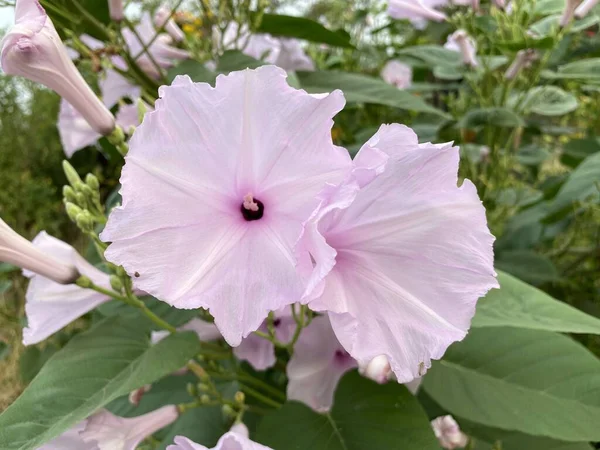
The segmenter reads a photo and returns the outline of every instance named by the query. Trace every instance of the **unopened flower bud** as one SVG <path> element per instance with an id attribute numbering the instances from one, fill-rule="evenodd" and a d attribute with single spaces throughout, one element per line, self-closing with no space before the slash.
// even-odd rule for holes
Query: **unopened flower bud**
<path id="1" fill-rule="evenodd" d="M 469 440 L 467 435 L 464 434 L 452 416 L 448 415 L 436 418 L 431 423 L 434 432 L 442 448 L 449 450 L 455 450 L 453 449 L 463 448 L 467 445 Z"/>
<path id="2" fill-rule="evenodd" d="M 449 36 L 445 46 L 447 49 L 459 52 L 462 56 L 462 59 L 465 65 L 472 67 L 478 67 L 478 62 L 476 56 L 476 42 L 468 35 L 466 31 L 461 29 Z"/>
<path id="3" fill-rule="evenodd" d="M 164 30 L 176 41 L 183 41 L 185 38 L 185 34 L 181 29 L 176 23 L 171 16 L 171 10 L 164 6 L 160 6 L 156 12 L 154 18 L 155 25 L 159 28 L 164 27 Z"/>
<path id="4" fill-rule="evenodd" d="M 211 401 L 210 397 L 207 395 L 205 394 L 200 397 L 200 402 L 204 405 L 206 405 L 210 403 Z"/>
<path id="5" fill-rule="evenodd" d="M 94 227 L 94 221 L 92 217 L 88 211 L 84 211 L 76 216 L 75 222 L 80 229 L 84 232 L 89 232 L 93 231 Z"/>
<path id="6" fill-rule="evenodd" d="M 203 383 L 198 383 L 197 387 L 199 391 L 203 392 L 207 392 L 211 390 L 209 386 L 207 384 Z"/>
<path id="7" fill-rule="evenodd" d="M 86 201 L 86 197 L 83 192 L 76 192 L 75 197 L 76 195 L 77 204 L 80 205 L 85 205 Z"/>
<path id="8" fill-rule="evenodd" d="M 98 180 L 96 176 L 90 173 L 86 175 L 86 177 L 85 181 L 88 187 L 89 186 L 92 190 L 96 191 L 99 189 L 100 185 Z"/>
<path id="9" fill-rule="evenodd" d="M 359 368 L 359 372 L 364 376 L 380 384 L 384 384 L 388 382 L 393 373 L 389 362 L 386 356 L 381 355 L 374 358 L 365 366 L 361 365 Z"/>
<path id="10" fill-rule="evenodd" d="M 196 397 L 198 392 L 197 387 L 196 385 L 192 383 L 188 383 L 186 387 L 186 390 L 190 397 Z"/>
<path id="11" fill-rule="evenodd" d="M 152 386 L 151 384 L 148 384 L 144 386 L 135 390 L 130 393 L 128 398 L 130 403 L 135 406 L 138 406 L 144 395 L 146 393 L 150 390 Z"/>
<path id="12" fill-rule="evenodd" d="M 600 0 L 585 0 L 576 8 L 575 12 L 575 16 L 580 19 L 585 17 L 599 2 Z"/>
<path id="13" fill-rule="evenodd" d="M 110 134 L 116 124 L 113 116 L 87 84 L 71 60 L 51 20 L 38 0 L 18 0 L 15 12 L 16 24 L 5 36 L 2 42 L 1 62 L 4 72 L 10 75 L 19 75 L 46 86 L 56 92 L 77 109 L 95 131 L 103 135 Z"/>
<path id="14" fill-rule="evenodd" d="M 567 0 L 561 17 L 559 23 L 561 27 L 565 27 L 572 21 L 577 7 L 580 0 Z"/>
<path id="15" fill-rule="evenodd" d="M 77 184 L 82 182 L 82 181 L 76 170 L 73 167 L 67 160 L 63 160 L 62 164 L 63 170 L 68 181 L 71 186 L 76 189 Z"/>
<path id="16" fill-rule="evenodd" d="M 237 416 L 236 412 L 234 410 L 230 405 L 226 404 L 222 406 L 222 411 L 224 416 L 228 418 L 232 418 Z"/>
<path id="17" fill-rule="evenodd" d="M 91 288 L 93 284 L 93 282 L 86 276 L 80 276 L 76 281 L 75 285 L 76 284 L 80 287 L 87 289 Z"/>
<path id="18" fill-rule="evenodd" d="M 110 143 L 116 146 L 117 146 L 122 143 L 125 142 L 125 134 L 123 130 L 120 126 L 116 126 L 110 135 L 108 136 L 107 137 Z"/>
<path id="19" fill-rule="evenodd" d="M 123 0 L 108 0 L 109 8 L 109 14 L 111 19 L 115 21 L 122 21 L 124 18 L 124 13 Z"/>
<path id="20" fill-rule="evenodd" d="M 83 211 L 80 207 L 75 204 L 70 202 L 66 202 L 65 205 L 66 211 L 68 216 L 71 220 L 75 222 L 77 218 Z"/>
<path id="21" fill-rule="evenodd" d="M 537 53 L 532 49 L 518 51 L 515 59 L 511 65 L 505 73 L 505 77 L 507 80 L 511 80 L 515 78 L 521 71 L 524 68 L 531 64 L 537 57 Z"/>
<path id="22" fill-rule="evenodd" d="M 63 195 L 64 201 L 72 203 L 76 203 L 76 196 L 75 192 L 71 186 L 67 185 L 63 187 Z"/>
<path id="23" fill-rule="evenodd" d="M 245 395 L 243 392 L 239 391 L 237 391 L 234 397 L 234 400 L 239 404 L 243 404 L 245 401 Z"/>
<path id="24" fill-rule="evenodd" d="M 66 264 L 41 251 L 29 241 L 21 236 L 9 227 L 5 222 L 0 219 L 0 262 L 5 262 L 20 267 L 62 284 L 67 284 L 74 283 L 79 276 L 78 270 L 72 265 Z"/>
<path id="25" fill-rule="evenodd" d="M 111 275 L 110 278 L 110 284 L 113 290 L 120 292 L 123 290 L 123 284 L 121 278 L 115 275 Z"/>

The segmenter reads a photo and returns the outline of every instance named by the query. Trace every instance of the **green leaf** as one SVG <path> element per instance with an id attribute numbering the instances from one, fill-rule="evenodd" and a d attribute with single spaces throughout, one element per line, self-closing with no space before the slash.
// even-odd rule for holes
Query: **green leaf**
<path id="1" fill-rule="evenodd" d="M 511 327 L 535 330 L 542 330 L 569 333 L 586 333 L 600 335 L 600 319 L 591 316 L 563 302 L 556 300 L 544 292 L 510 275 L 499 271 L 498 278 L 501 288 L 490 291 L 477 305 L 477 311 L 472 323 L 474 328 L 489 327 Z"/>
<path id="2" fill-rule="evenodd" d="M 218 61 L 217 66 L 217 71 L 223 73 L 228 73 L 234 71 L 243 70 L 247 68 L 253 69 L 265 64 L 263 62 L 244 54 L 237 50 L 229 50 L 224 52 Z"/>
<path id="3" fill-rule="evenodd" d="M 496 108 L 492 107 L 490 108 L 472 109 L 462 118 L 458 124 L 459 128 L 475 128 L 481 126 L 512 127 L 519 127 L 524 124 L 522 119 L 512 111 L 504 108 Z"/>
<path id="4" fill-rule="evenodd" d="M 596 137 L 588 137 L 590 138 L 574 139 L 564 145 L 561 157 L 561 163 L 570 167 L 575 168 L 587 157 L 596 153 L 600 152 L 600 140 Z"/>
<path id="5" fill-rule="evenodd" d="M 295 402 L 288 402 L 280 409 L 265 416 L 258 429 L 256 440 L 261 443 L 277 450 L 403 450 L 409 449 L 430 450 L 439 450 L 439 445 L 433 434 L 428 419 L 416 399 L 404 386 L 392 383 L 385 385 L 379 385 L 362 377 L 355 371 L 344 376 L 337 387 L 333 409 L 327 414 L 318 414 L 303 404 Z"/>
<path id="6" fill-rule="evenodd" d="M 56 346 L 49 345 L 42 349 L 35 347 L 27 347 L 21 356 L 20 355 L 19 366 L 21 380 L 26 384 L 31 382 L 39 372 L 47 361 L 59 350 Z"/>
<path id="7" fill-rule="evenodd" d="M 14 272 L 20 270 L 20 268 L 11 264 L 2 262 L 0 262 L 0 273 L 9 273 Z"/>
<path id="8" fill-rule="evenodd" d="M 13 285 L 12 281 L 8 280 L 0 280 L 0 295 L 1 295 L 7 292 Z"/>
<path id="9" fill-rule="evenodd" d="M 191 309 L 189 310 L 175 308 L 166 303 L 149 296 L 142 297 L 142 299 L 150 310 L 173 326 L 178 327 L 185 324 L 194 318 L 198 316 L 198 310 Z M 99 306 L 97 309 L 104 317 L 123 316 L 130 316 L 129 320 L 136 322 L 147 322 L 149 326 L 156 330 L 160 329 L 158 326 L 148 320 L 138 309 L 117 300 L 112 300 Z"/>
<path id="10" fill-rule="evenodd" d="M 0 417 L 0 447 L 4 450 L 35 450 L 42 444 L 52 439 L 113 400 L 154 381 L 184 366 L 198 352 L 199 342 L 196 333 L 178 333 L 170 336 L 153 346 L 149 343 L 148 329 L 124 318 L 108 318 L 90 330 L 77 336 L 51 358 L 24 392 Z"/>
<path id="11" fill-rule="evenodd" d="M 423 62 L 427 65 L 432 68 L 439 66 L 448 66 L 455 67 L 464 65 L 461 54 L 455 51 L 449 50 L 441 46 L 433 45 L 421 45 L 404 48 L 397 53 L 400 55 L 408 55 L 417 59 Z"/>
<path id="12" fill-rule="evenodd" d="M 526 282 L 537 286 L 549 282 L 557 281 L 560 277 L 558 271 L 551 260 L 544 256 L 529 250 L 512 250 L 501 252 L 497 257 L 495 263 L 496 267 L 508 273 L 513 275 Z"/>
<path id="13" fill-rule="evenodd" d="M 396 88 L 379 79 L 363 75 L 337 71 L 317 71 L 313 72 L 297 72 L 298 77 L 303 88 L 312 93 L 330 92 L 336 89 L 342 90 L 348 102 L 361 102 L 385 105 L 411 111 L 435 114 L 446 118 L 447 114 L 431 106 L 421 99 L 405 91 Z"/>
<path id="14" fill-rule="evenodd" d="M 553 202 L 549 213 L 553 214 L 566 208 L 571 208 L 574 202 L 587 200 L 593 198 L 596 202 L 600 197 L 600 153 L 596 153 L 586 158 L 569 176 L 558 192 Z"/>
<path id="15" fill-rule="evenodd" d="M 574 79 L 596 81 L 600 81 L 600 58 L 591 58 L 573 62 L 559 67 L 557 72 L 545 71 L 541 74 L 547 78 L 556 79 Z"/>
<path id="16" fill-rule="evenodd" d="M 563 12 L 566 4 L 564 0 L 538 0 L 535 5 L 534 13 L 538 15 L 544 15 L 559 14 Z"/>
<path id="17" fill-rule="evenodd" d="M 169 70 L 167 74 L 167 80 L 171 83 L 177 75 L 188 75 L 195 82 L 206 82 L 212 84 L 214 84 L 217 74 L 207 68 L 205 64 L 194 60 L 186 60 Z"/>
<path id="18" fill-rule="evenodd" d="M 0 361 L 1 361 L 10 355 L 11 351 L 11 348 L 6 342 L 0 341 Z"/>
<path id="19" fill-rule="evenodd" d="M 552 49 L 555 45 L 554 38 L 550 36 L 539 38 L 523 35 L 522 39 L 501 41 L 494 42 L 495 45 L 504 50 L 515 52 L 526 49 L 542 49 L 547 50 Z"/>
<path id="20" fill-rule="evenodd" d="M 600 440 L 600 361 L 585 348 L 566 336 L 552 332 L 511 328 L 474 328 L 463 342 L 451 346 L 443 360 L 434 364 L 424 379 L 423 386 L 427 393 L 441 406 L 454 415 L 488 426 L 566 441 L 575 442 Z"/>
<path id="21" fill-rule="evenodd" d="M 350 41 L 350 35 L 343 31 L 332 31 L 317 22 L 307 18 L 273 14 L 264 14 L 259 27 L 257 31 L 261 33 L 267 33 L 275 36 L 279 36 L 296 38 L 318 43 L 323 43 L 332 46 L 354 48 Z"/>
<path id="22" fill-rule="evenodd" d="M 552 86 L 540 86 L 532 89 L 528 92 L 524 104 L 523 109 L 528 110 L 539 115 L 548 116 L 558 116 L 566 114 L 576 110 L 578 106 L 578 100 L 574 95 L 566 92 L 558 87 Z"/>

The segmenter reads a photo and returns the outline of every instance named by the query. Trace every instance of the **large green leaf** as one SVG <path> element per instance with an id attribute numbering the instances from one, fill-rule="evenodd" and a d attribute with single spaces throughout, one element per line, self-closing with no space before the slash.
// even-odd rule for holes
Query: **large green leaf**
<path id="1" fill-rule="evenodd" d="M 544 77 L 554 79 L 574 79 L 594 81 L 600 81 L 600 58 L 591 58 L 589 59 L 585 59 L 573 62 L 559 67 L 557 72 L 546 71 L 542 72 Z"/>
<path id="2" fill-rule="evenodd" d="M 449 50 L 441 46 L 433 45 L 419 45 L 405 48 L 399 51 L 399 54 L 411 56 L 420 60 L 430 67 L 444 66 L 455 67 L 464 65 L 460 52 Z"/>
<path id="3" fill-rule="evenodd" d="M 326 28 L 322 25 L 308 18 L 273 14 L 264 14 L 257 32 L 266 33 L 276 36 L 281 36 L 302 39 L 314 42 L 327 44 L 332 46 L 345 47 L 353 47 L 351 43 L 349 34 L 343 31 L 332 31 Z"/>
<path id="4" fill-rule="evenodd" d="M 540 86 L 534 88 L 528 92 L 523 108 L 524 110 L 533 112 L 539 115 L 548 116 L 560 116 L 571 112 L 577 109 L 578 105 L 578 100 L 574 95 L 554 86 Z"/>
<path id="5" fill-rule="evenodd" d="M 268 414 L 260 424 L 256 437 L 257 441 L 277 450 L 401 450 L 411 449 L 428 450 L 439 450 L 439 445 L 433 434 L 427 418 L 415 397 L 402 385 L 392 383 L 382 386 L 362 377 L 356 372 L 352 372 L 343 377 L 337 388 L 334 405 L 329 414 L 319 414 L 302 404 L 295 402 L 288 402 L 281 409 Z"/>
<path id="6" fill-rule="evenodd" d="M 197 335 L 191 332 L 172 335 L 152 347 L 149 341 L 148 328 L 123 318 L 108 318 L 90 330 L 76 337 L 50 359 L 25 391 L 0 417 L 0 447 L 4 450 L 34 450 L 115 399 L 154 381 L 180 368 L 197 353 L 199 346 Z"/>
<path id="7" fill-rule="evenodd" d="M 585 348 L 566 336 L 552 332 L 500 327 L 473 329 L 463 342 L 451 346 L 443 360 L 435 363 L 424 379 L 423 385 L 427 393 L 438 403 L 452 414 L 483 425 L 566 441 L 575 442 L 600 440 L 600 361 Z"/>
<path id="8" fill-rule="evenodd" d="M 363 75 L 337 71 L 317 71 L 313 72 L 297 72 L 302 87 L 310 92 L 317 93 L 330 92 L 336 89 L 342 90 L 348 102 L 360 102 L 386 105 L 410 111 L 429 113 L 447 117 L 447 114 L 431 106 L 421 99 L 403 90 L 398 89 L 378 79 Z"/>
<path id="9" fill-rule="evenodd" d="M 586 158 L 569 176 L 566 182 L 561 187 L 552 204 L 550 212 L 552 214 L 565 208 L 571 207 L 574 202 L 586 200 L 592 198 L 596 199 L 600 198 L 600 153 L 596 153 Z"/>
<path id="10" fill-rule="evenodd" d="M 227 73 L 234 71 L 243 70 L 248 68 L 253 69 L 265 64 L 262 62 L 237 50 L 227 50 L 219 59 L 217 65 L 217 72 Z"/>
<path id="11" fill-rule="evenodd" d="M 589 156 L 600 152 L 600 139 L 597 137 L 587 137 L 589 138 L 575 139 L 571 140 L 564 145 L 561 157 L 561 163 L 574 168 L 576 167 Z"/>
<path id="12" fill-rule="evenodd" d="M 523 120 L 516 114 L 509 109 L 496 107 L 472 109 L 461 119 L 458 125 L 461 128 L 475 128 L 481 126 L 512 127 L 518 127 L 523 125 Z"/>
<path id="13" fill-rule="evenodd" d="M 502 252 L 496 257 L 495 266 L 498 268 L 513 275 L 526 282 L 536 286 L 541 285 L 545 283 L 559 281 L 560 275 L 556 267 L 550 259 L 531 250 L 511 250 Z"/>
<path id="14" fill-rule="evenodd" d="M 544 292 L 519 280 L 512 276 L 499 271 L 498 278 L 501 288 L 490 291 L 486 296 L 478 302 L 477 311 L 472 323 L 472 327 L 511 327 L 535 330 L 543 330 L 570 333 L 581 333 L 600 334 L 600 320 L 553 298 Z"/>
<path id="15" fill-rule="evenodd" d="M 172 82 L 177 75 L 187 75 L 195 82 L 205 82 L 213 84 L 217 75 L 217 74 L 212 71 L 203 63 L 193 60 L 186 60 L 169 70 L 167 74 L 167 78 L 169 82 Z"/>

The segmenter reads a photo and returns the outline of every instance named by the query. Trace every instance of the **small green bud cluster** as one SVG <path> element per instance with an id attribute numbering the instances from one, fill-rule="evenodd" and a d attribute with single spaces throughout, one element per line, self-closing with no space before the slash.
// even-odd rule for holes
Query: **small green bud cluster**
<path id="1" fill-rule="evenodd" d="M 63 163 L 63 169 L 69 184 L 63 187 L 63 200 L 67 214 L 72 221 L 86 234 L 95 234 L 95 228 L 98 223 L 105 223 L 106 219 L 103 206 L 100 201 L 100 184 L 96 176 L 92 174 L 88 174 L 85 178 L 85 182 L 82 180 L 77 172 L 69 162 L 65 160 Z"/>
<path id="2" fill-rule="evenodd" d="M 107 136 L 108 141 L 115 146 L 121 155 L 124 156 L 128 153 L 128 145 L 126 142 L 126 137 L 124 132 L 122 128 L 117 125 L 111 134 Z"/>

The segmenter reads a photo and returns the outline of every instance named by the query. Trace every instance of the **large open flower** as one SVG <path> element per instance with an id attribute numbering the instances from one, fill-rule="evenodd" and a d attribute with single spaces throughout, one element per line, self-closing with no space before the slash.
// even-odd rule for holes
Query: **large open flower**
<path id="1" fill-rule="evenodd" d="M 386 356 L 399 382 L 407 382 L 424 373 L 434 359 L 439 359 L 451 343 L 463 339 L 470 325 L 478 298 L 497 285 L 493 265 L 493 237 L 488 231 L 484 209 L 473 184 L 467 180 L 457 188 L 459 150 L 451 145 L 418 144 L 417 136 L 409 128 L 395 124 L 382 127 L 357 154 L 354 174 L 345 183 L 327 188 L 320 208 L 313 215 L 299 244 L 302 266 L 311 273 L 305 298 L 314 310 L 329 311 L 333 329 L 345 349 L 363 365 L 380 355 Z"/>
<path id="2" fill-rule="evenodd" d="M 225 339 L 234 346 L 260 326 L 268 313 L 297 301 L 303 285 L 295 267 L 294 246 L 302 231 L 302 224 L 318 204 L 317 195 L 326 182 L 339 182 L 350 168 L 350 158 L 344 149 L 334 146 L 331 139 L 332 117 L 345 105 L 341 91 L 314 96 L 292 88 L 286 83 L 284 71 L 271 65 L 218 77 L 214 88 L 204 83 L 194 83 L 186 76 L 176 78 L 172 86 L 161 88 L 155 111 L 148 113 L 132 139 L 121 179 L 123 205 L 112 212 L 101 239 L 111 243 L 106 253 L 109 260 L 124 267 L 135 279 L 137 287 L 179 308 L 209 308 Z"/>

